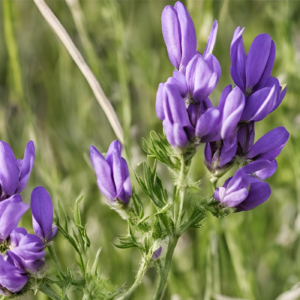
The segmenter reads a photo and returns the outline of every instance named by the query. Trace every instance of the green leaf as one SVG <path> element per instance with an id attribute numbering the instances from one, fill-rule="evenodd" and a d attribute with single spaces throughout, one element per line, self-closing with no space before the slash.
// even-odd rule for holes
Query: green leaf
<path id="1" fill-rule="evenodd" d="M 81 216 L 80 212 L 79 207 L 80 202 L 82 201 L 84 196 L 83 195 L 81 196 L 77 199 L 75 203 L 74 214 L 74 219 L 76 224 L 80 225 L 82 224 L 81 221 Z"/>
<path id="2" fill-rule="evenodd" d="M 45 294 L 52 299 L 57 300 L 63 300 L 63 298 L 58 295 L 48 286 L 44 284 L 42 284 L 38 286 L 39 291 L 40 291 Z"/>
<path id="3" fill-rule="evenodd" d="M 140 219 L 143 219 L 144 215 L 144 208 L 143 204 L 140 199 L 138 195 L 135 192 L 135 190 L 133 190 L 132 199 L 133 206 L 134 208 L 134 212 L 136 216 Z"/>
<path id="4" fill-rule="evenodd" d="M 204 207 L 200 204 L 196 204 L 198 205 L 194 205 L 193 211 L 188 221 L 185 223 L 181 225 L 181 233 L 184 233 L 188 228 L 192 228 L 194 229 L 202 227 L 202 226 L 201 222 L 205 219 L 206 215 Z"/>
<path id="5" fill-rule="evenodd" d="M 97 252 L 93 266 L 91 272 L 92 276 L 96 276 L 97 275 L 97 271 L 100 257 L 100 255 L 102 248 L 99 248 L 99 250 Z"/>
<path id="6" fill-rule="evenodd" d="M 64 208 L 60 200 L 58 200 L 58 208 L 60 216 L 63 216 L 65 225 L 64 228 L 68 233 L 68 218 Z M 59 222 L 58 213 L 57 215 L 58 220 Z"/>
<path id="7" fill-rule="evenodd" d="M 137 173 L 135 173 L 137 181 L 141 187 L 143 191 L 147 194 L 157 209 L 159 209 L 163 208 L 168 200 L 168 196 L 167 192 L 163 187 L 162 181 L 156 172 L 156 165 L 155 163 L 153 169 L 151 169 L 144 161 L 143 165 L 142 163 L 143 167 L 144 180 L 141 179 Z"/>
<path id="8" fill-rule="evenodd" d="M 143 149 L 149 157 L 155 158 L 165 164 L 170 168 L 173 169 L 177 169 L 180 164 L 178 156 L 168 142 L 165 135 L 161 135 L 156 133 L 155 131 L 151 131 L 150 135 L 151 145 L 152 146 L 149 145 L 145 139 L 143 139 L 143 143 L 142 145 Z"/>

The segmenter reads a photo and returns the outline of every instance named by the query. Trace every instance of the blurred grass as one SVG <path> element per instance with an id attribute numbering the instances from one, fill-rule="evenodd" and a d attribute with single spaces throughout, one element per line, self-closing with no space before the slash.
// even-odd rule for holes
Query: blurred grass
<path id="1" fill-rule="evenodd" d="M 244 41 L 247 50 L 256 34 L 265 32 L 271 35 L 277 47 L 277 54 L 273 75 L 279 77 L 282 83 L 288 83 L 288 93 L 282 105 L 262 122 L 257 124 L 257 138 L 276 126 L 284 125 L 291 133 L 291 138 L 278 160 L 279 165 L 277 173 L 269 180 L 273 190 L 271 198 L 264 204 L 253 211 L 233 215 L 222 221 L 217 220 L 209 215 L 202 229 L 188 232 L 182 237 L 176 250 L 170 280 L 165 299 L 218 299 L 216 294 L 245 299 L 272 300 L 300 281 L 300 99 L 300 33 L 300 1 L 193 1 L 185 2 L 195 23 L 200 53 L 204 49 L 211 24 L 215 18 L 220 22 L 216 47 L 214 53 L 220 61 L 223 73 L 220 82 L 211 99 L 216 104 L 223 88 L 231 82 L 229 71 L 230 64 L 229 49 L 233 31 L 238 26 L 245 26 Z M 88 149 L 91 143 L 104 153 L 115 136 L 85 80 L 60 42 L 43 19 L 32 1 L 3 0 L 0 9 L 1 20 L 0 27 L 0 139 L 9 142 L 18 158 L 22 157 L 27 140 L 33 139 L 36 145 L 37 155 L 34 170 L 23 196 L 24 202 L 29 202 L 31 190 L 39 184 L 49 189 L 54 201 L 61 200 L 69 212 L 79 194 L 85 195 L 82 211 L 92 241 L 91 256 L 102 246 L 101 271 L 116 286 L 132 284 L 138 265 L 138 251 L 115 249 L 112 245 L 117 235 L 126 231 L 126 224 L 106 206 L 97 187 L 94 173 L 89 162 Z M 137 168 L 137 163 L 147 159 L 141 149 L 141 137 L 149 138 L 149 131 L 153 129 L 162 132 L 161 124 L 155 114 L 155 95 L 158 84 L 167 80 L 173 69 L 168 59 L 161 32 L 160 18 L 163 7 L 175 1 L 95 1 L 89 0 L 70 2 L 76 4 L 74 9 L 61 0 L 48 2 L 91 66 L 120 117 L 128 138 L 127 150 L 131 159 L 131 168 Z M 202 193 L 206 195 L 211 193 L 207 173 L 202 162 L 203 156 L 200 148 L 195 159 L 192 171 L 196 178 L 203 178 Z M 151 296 L 155 287 L 155 272 L 149 271 L 133 299 L 147 299 Z M 74 254 L 68 244 L 58 235 L 55 245 L 64 267 L 70 266 L 74 260 Z M 30 212 L 22 219 L 22 225 L 31 228 Z M 169 178 L 163 166 L 160 170 L 167 187 Z M 38 295 L 38 300 L 47 299 L 42 295 Z M 34 299 L 30 294 L 23 299 Z"/>

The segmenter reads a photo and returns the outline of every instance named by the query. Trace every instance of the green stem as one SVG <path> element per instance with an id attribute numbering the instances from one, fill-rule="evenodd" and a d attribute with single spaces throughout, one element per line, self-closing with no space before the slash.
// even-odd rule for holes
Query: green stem
<path id="1" fill-rule="evenodd" d="M 171 266 L 174 251 L 176 247 L 179 238 L 181 234 L 181 217 L 183 209 L 185 193 L 186 181 L 186 177 L 188 172 L 188 168 L 186 168 L 184 156 L 182 154 L 180 158 L 181 162 L 181 166 L 178 180 L 174 197 L 175 211 L 174 219 L 175 223 L 175 233 L 169 236 L 169 242 L 167 251 L 163 266 L 160 271 L 160 279 L 158 288 L 154 300 L 158 300 L 162 299 L 165 289 L 167 282 L 168 276 Z"/>
<path id="2" fill-rule="evenodd" d="M 171 235 L 169 242 L 167 252 L 165 259 L 165 262 L 163 268 L 161 269 L 159 286 L 158 287 L 154 300 L 161 300 L 164 293 L 171 265 L 174 251 L 176 247 L 178 239 L 178 237 L 172 236 Z"/>
<path id="3" fill-rule="evenodd" d="M 134 292 L 140 284 L 142 280 L 142 279 L 146 272 L 148 268 L 148 261 L 143 259 L 143 261 L 136 277 L 136 279 L 135 281 L 128 291 L 119 297 L 115 299 L 118 300 L 122 300 L 129 299 L 129 298 Z"/>
<path id="4" fill-rule="evenodd" d="M 54 246 L 52 244 L 48 246 L 48 250 L 50 254 L 58 269 L 62 277 L 65 278 L 65 276 L 60 264 L 57 256 L 55 250 Z"/>
<path id="5" fill-rule="evenodd" d="M 185 164 L 184 157 L 185 156 L 181 155 L 181 166 L 178 183 L 176 189 L 176 194 L 174 195 L 175 199 L 175 207 L 177 207 L 175 214 L 175 220 L 176 228 L 179 229 L 180 227 L 180 221 L 183 208 L 185 192 L 185 185 L 186 175 L 187 173 L 185 169 Z"/>
<path id="6" fill-rule="evenodd" d="M 219 178 L 215 176 L 212 176 L 210 180 L 212 184 L 213 191 L 217 190 L 216 189 Z"/>

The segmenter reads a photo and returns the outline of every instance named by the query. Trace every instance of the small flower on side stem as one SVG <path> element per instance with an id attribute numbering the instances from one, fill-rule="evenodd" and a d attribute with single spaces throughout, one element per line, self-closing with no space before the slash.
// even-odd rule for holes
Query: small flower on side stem
<path id="1" fill-rule="evenodd" d="M 122 156 L 121 158 L 122 147 L 119 141 L 115 140 L 117 141 L 112 142 L 104 159 L 103 155 L 93 146 L 90 147 L 90 156 L 97 178 L 97 183 L 100 190 L 103 195 L 111 201 L 107 203 L 113 208 L 118 211 L 123 218 L 127 218 L 125 211 L 127 208 L 130 200 L 132 196 L 132 187 L 130 179 L 128 166 L 126 161 Z"/>
<path id="2" fill-rule="evenodd" d="M 162 250 L 162 246 L 160 246 L 153 254 L 152 259 L 155 260 L 159 258 L 161 254 Z"/>
<path id="3" fill-rule="evenodd" d="M 32 192 L 31 197 L 31 206 L 33 226 L 36 235 L 41 239 L 44 244 L 46 244 L 54 238 L 57 232 L 57 226 L 53 224 L 53 204 L 50 196 L 46 189 L 40 186 L 35 188 Z"/>

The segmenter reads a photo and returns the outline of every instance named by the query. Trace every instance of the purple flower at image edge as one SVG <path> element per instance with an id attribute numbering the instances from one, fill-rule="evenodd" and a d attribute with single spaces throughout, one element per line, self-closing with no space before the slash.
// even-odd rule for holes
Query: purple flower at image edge
<path id="1" fill-rule="evenodd" d="M 11 148 L 8 144 L 3 141 L 0 141 L 0 166 L 1 164 L 0 173 L 0 200 L 3 200 L 15 194 L 22 192 L 25 188 L 31 172 L 34 163 L 35 157 L 35 149 L 33 141 L 29 141 L 25 149 L 24 158 L 22 159 L 16 159 L 13 152 Z"/>
<path id="2" fill-rule="evenodd" d="M 21 196 L 17 194 L 18 195 L 14 195 L 7 199 L 0 201 L 0 243 L 2 243 L 7 240 L 12 231 L 16 228 L 21 218 L 28 209 L 29 205 L 23 202 Z"/>
<path id="3" fill-rule="evenodd" d="M 22 290 L 26 284 L 29 278 L 28 272 L 18 269 L 8 257 L 4 258 L 0 254 L 0 294 L 6 296 L 12 293 L 16 293 Z"/>

